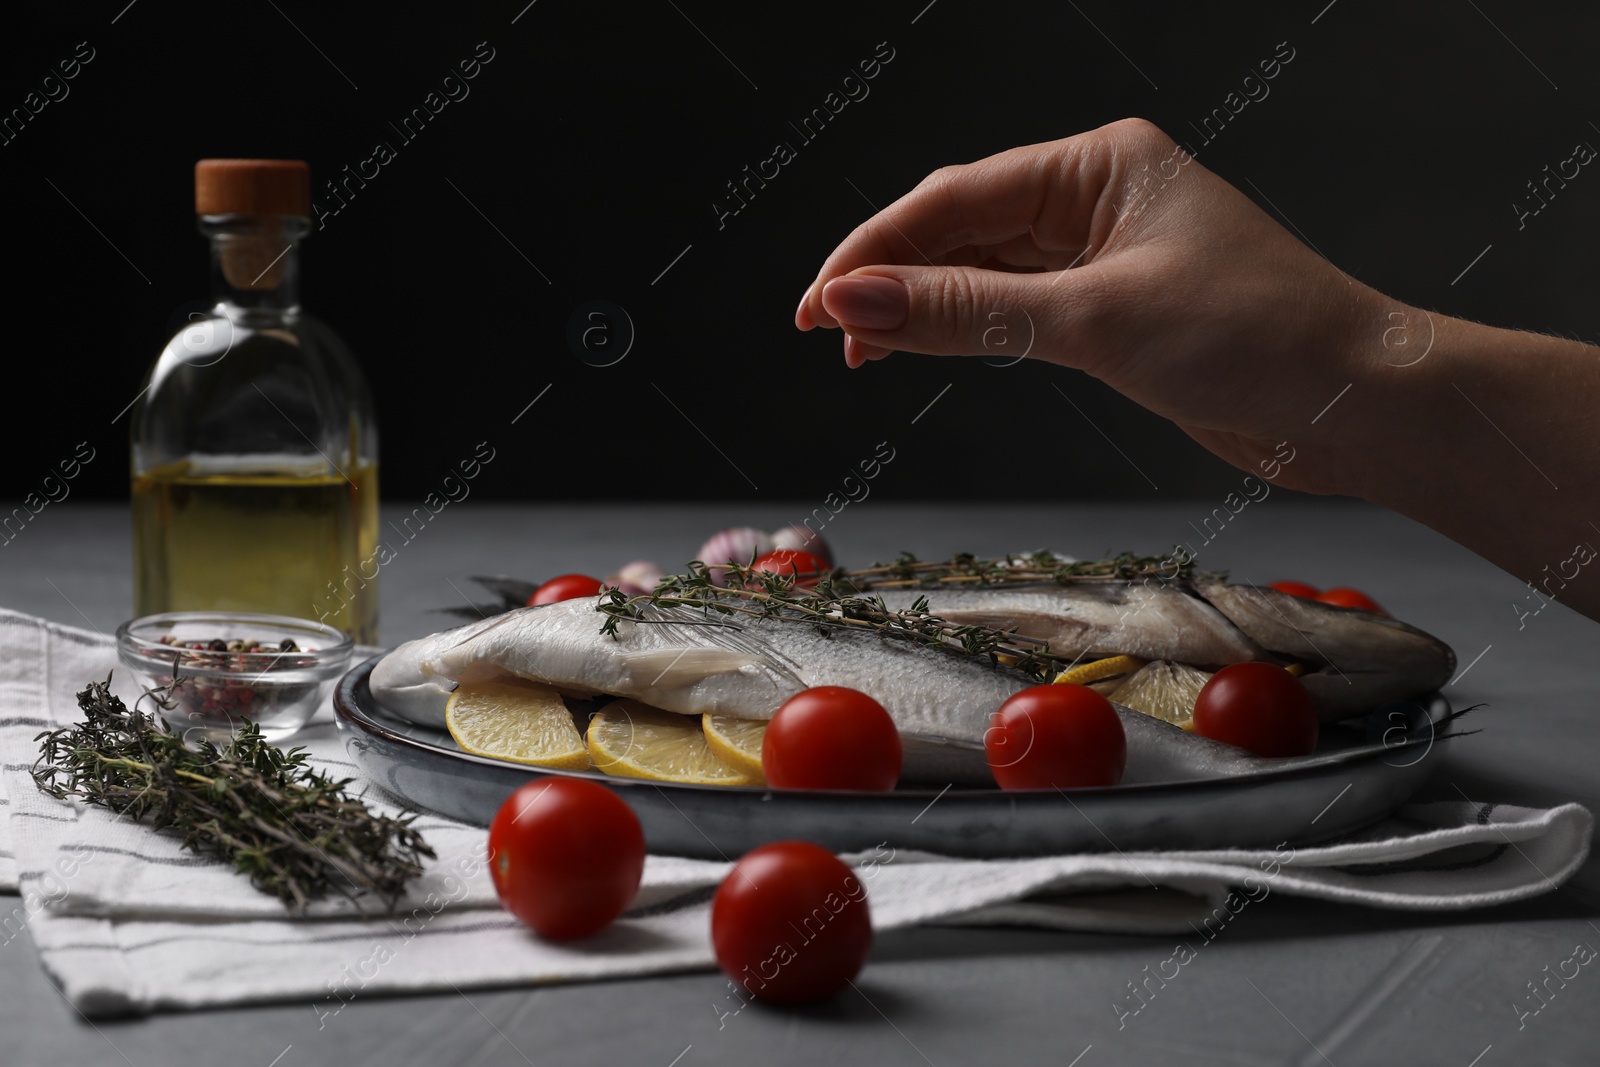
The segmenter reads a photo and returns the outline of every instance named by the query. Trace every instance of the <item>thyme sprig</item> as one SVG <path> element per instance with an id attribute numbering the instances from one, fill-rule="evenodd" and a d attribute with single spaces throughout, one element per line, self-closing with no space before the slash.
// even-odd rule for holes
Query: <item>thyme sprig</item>
<path id="1" fill-rule="evenodd" d="M 1209 580 L 1223 580 L 1226 572 L 1197 572 L 1195 557 L 1180 545 L 1168 557 L 1142 556 L 1129 552 L 1098 560 L 1068 561 L 1046 551 L 987 560 L 966 552 L 942 561 L 922 561 L 904 552 L 892 563 L 843 572 L 842 578 L 859 591 L 883 588 L 924 588 L 985 587 L 1050 583 L 1066 585 L 1082 582 Z"/>
<path id="2" fill-rule="evenodd" d="M 1039 681 L 1049 681 L 1079 660 L 1051 652 L 1048 643 L 1005 628 L 952 622 L 933 612 L 927 596 L 918 596 L 907 609 L 890 609 L 881 596 L 865 595 L 874 589 L 981 587 L 1093 581 L 1167 581 L 1225 577 L 1219 573 L 1196 572 L 1194 556 L 1180 546 L 1168 558 L 1124 553 L 1104 560 L 1066 561 L 1047 551 L 987 560 L 966 553 L 944 561 L 921 561 L 903 552 L 894 563 L 850 571 L 837 568 L 808 587 L 809 577 L 754 569 L 753 563 L 719 565 L 720 583 L 706 563 L 691 560 L 684 574 L 667 576 L 650 593 L 630 596 L 613 587 L 603 594 L 596 608 L 605 616 L 600 633 L 617 637 L 622 622 L 737 626 L 737 615 L 809 624 L 824 633 L 849 630 L 984 659 L 994 665 L 1014 668 Z M 685 619 L 684 609 L 699 610 L 699 619 Z"/>
<path id="3" fill-rule="evenodd" d="M 754 569 L 751 565 L 718 565 L 726 573 L 719 586 L 707 564 L 692 560 L 685 574 L 665 577 L 651 593 L 630 596 L 612 588 L 601 597 L 596 609 L 605 615 L 600 633 L 617 637 L 622 622 L 737 626 L 736 616 L 810 624 L 823 633 L 853 631 L 989 660 L 992 664 L 1012 667 L 1041 682 L 1050 680 L 1073 661 L 1050 651 L 1046 642 L 1017 633 L 1015 629 L 956 623 L 932 613 L 927 597 L 918 596 L 908 609 L 891 610 L 879 596 L 861 596 L 843 571 L 820 578 L 810 589 L 796 576 Z M 699 609 L 700 619 L 686 619 L 682 609 Z M 651 613 L 648 608 L 667 609 L 667 613 Z"/>
<path id="4" fill-rule="evenodd" d="M 174 829 L 184 849 L 230 861 L 259 890 L 276 896 L 289 909 L 303 912 L 309 903 L 335 892 L 359 903 L 361 894 L 375 895 L 391 908 L 434 851 L 410 825 L 416 816 L 378 816 L 345 790 L 351 779 L 335 779 L 307 765 L 308 755 L 301 747 L 286 751 L 263 740 L 255 723 L 246 723 L 222 749 L 203 739 L 192 749 L 162 722 L 136 707 L 131 711 L 109 689 L 110 676 L 76 695 L 85 720 L 75 725 L 38 734 L 41 753 L 31 772 L 41 791 L 59 799 L 74 798 L 149 822 L 155 830 Z M 159 706 L 168 707 L 181 678 L 149 694 Z"/>

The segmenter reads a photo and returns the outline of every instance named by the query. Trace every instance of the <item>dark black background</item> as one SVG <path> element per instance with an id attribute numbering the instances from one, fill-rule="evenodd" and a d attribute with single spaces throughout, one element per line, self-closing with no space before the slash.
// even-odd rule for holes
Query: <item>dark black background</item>
<path id="1" fill-rule="evenodd" d="M 1198 156 L 1359 278 L 1412 303 L 1485 321 L 1595 339 L 1600 328 L 1593 292 L 1600 179 L 1582 175 L 1520 233 L 1512 206 L 1530 180 L 1584 139 L 1599 144 L 1594 5 L 1349 0 L 1236 4 L 1044 3 L 906 0 L 773 6 L 694 0 L 607 4 L 551 0 L 380 7 L 255 0 L 232 4 L 110 0 L 63 13 L 44 3 L 11 11 L 0 50 L 0 109 L 10 110 L 84 39 L 97 56 L 0 154 L 12 276 L 5 348 L 12 373 L 3 497 L 21 497 L 82 439 L 99 450 L 74 487 L 86 497 L 126 494 L 126 406 L 180 308 L 206 293 L 206 251 L 192 218 L 192 163 L 203 156 L 304 157 L 318 184 L 389 139 L 399 155 L 304 247 L 304 304 L 342 333 L 368 372 L 379 403 L 385 497 L 416 499 L 484 438 L 503 456 L 474 487 L 479 496 L 530 499 L 821 498 L 883 439 L 897 454 L 873 488 L 888 499 L 1209 495 L 1233 487 L 1238 476 L 1175 429 L 1078 373 L 1030 361 L 1014 367 L 901 355 L 850 373 L 834 332 L 795 332 L 792 309 L 826 253 L 856 224 L 937 167 L 1141 114 L 1181 138 L 1285 40 L 1296 59 Z M 754 165 L 883 41 L 896 58 L 748 207 L 719 230 L 712 203 L 745 164 Z M 631 353 L 614 367 L 585 366 L 565 341 L 573 309 L 594 298 L 624 306 L 638 331 Z M 411 145 L 388 130 L 485 40 L 496 57 Z M 549 392 L 514 427 L 510 420 L 549 384 Z M 1451 281 L 1489 244 L 1493 249 L 1455 286 Z"/>

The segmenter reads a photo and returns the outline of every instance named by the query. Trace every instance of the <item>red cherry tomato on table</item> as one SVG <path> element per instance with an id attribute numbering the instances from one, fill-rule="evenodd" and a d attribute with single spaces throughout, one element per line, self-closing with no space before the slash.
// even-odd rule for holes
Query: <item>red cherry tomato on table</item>
<path id="1" fill-rule="evenodd" d="M 1346 608 L 1356 608 L 1377 614 L 1385 615 L 1389 614 L 1372 598 L 1356 589 L 1345 587 L 1340 587 L 1327 590 L 1314 598 L 1320 602 Z"/>
<path id="2" fill-rule="evenodd" d="M 757 558 L 751 566 L 753 571 L 774 573 L 794 579 L 797 586 L 814 585 L 817 579 L 827 574 L 831 568 L 824 559 L 811 553 L 793 549 L 778 549 Z"/>
<path id="3" fill-rule="evenodd" d="M 611 790 L 595 782 L 574 778 L 550 778 L 529 783 L 516 790 L 499 809 L 490 827 L 488 842 L 491 878 L 505 907 L 543 937 L 559 940 L 587 937 L 611 923 L 633 900 L 642 876 L 646 850 L 641 825 L 630 807 Z"/>
<path id="4" fill-rule="evenodd" d="M 597 596 L 601 591 L 602 583 L 597 579 L 581 574 L 567 574 L 550 579 L 538 587 L 528 602 L 529 606 L 542 605 L 570 599 Z"/>
<path id="5" fill-rule="evenodd" d="M 1288 580 L 1270 583 L 1268 587 L 1289 595 L 1305 599 L 1315 599 L 1321 594 L 1317 587 L 1303 582 Z"/>
<path id="6" fill-rule="evenodd" d="M 849 868 L 824 848 L 806 842 L 786 841 L 761 846 L 742 857 L 717 890 L 712 903 L 711 932 L 715 955 L 722 969 L 756 998 L 776 1002 L 801 1002 L 822 999 L 840 990 L 858 974 L 871 948 L 872 931 L 864 884 Z"/>
<path id="7" fill-rule="evenodd" d="M 984 737 L 987 761 L 1001 789 L 1071 788 L 1116 785 L 1126 766 L 1126 735 L 1116 711 L 1104 696 L 1084 686 L 1065 684 L 1026 688 L 1005 701 L 996 712 Z"/>
<path id="8" fill-rule="evenodd" d="M 1320 728 L 1316 708 L 1304 684 L 1281 667 L 1261 662 L 1244 662 L 1223 667 L 1200 690 L 1193 716 L 1195 731 L 1202 736 L 1242 748 L 1258 756 L 1281 757 L 1306 755 L 1314 750 Z"/>
<path id="9" fill-rule="evenodd" d="M 822 686 L 804 690 L 781 705 L 769 724 L 762 743 L 762 765 L 767 784 L 777 789 L 893 790 L 902 766 L 902 747 L 895 723 L 880 703 L 864 693 L 846 687 Z"/>

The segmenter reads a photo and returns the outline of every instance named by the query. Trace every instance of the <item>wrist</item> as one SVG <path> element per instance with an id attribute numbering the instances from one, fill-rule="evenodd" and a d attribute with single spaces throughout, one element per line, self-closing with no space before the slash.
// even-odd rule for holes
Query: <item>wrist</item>
<path id="1" fill-rule="evenodd" d="M 1421 457 L 1432 435 L 1417 406 L 1430 403 L 1422 391 L 1426 365 L 1434 356 L 1442 316 L 1415 308 L 1344 276 L 1347 284 L 1334 302 L 1323 339 L 1332 373 L 1321 382 L 1327 400 L 1308 408 L 1310 424 L 1303 437 L 1321 458 L 1323 491 L 1393 507 L 1394 494 L 1405 491 L 1404 478 L 1395 478 L 1395 456 Z"/>

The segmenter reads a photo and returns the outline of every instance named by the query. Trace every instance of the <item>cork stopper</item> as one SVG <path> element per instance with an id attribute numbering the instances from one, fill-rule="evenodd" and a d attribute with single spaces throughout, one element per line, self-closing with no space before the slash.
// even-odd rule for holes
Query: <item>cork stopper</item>
<path id="1" fill-rule="evenodd" d="M 195 198 L 197 215 L 236 215 L 261 217 L 260 228 L 220 238 L 220 266 L 230 286 L 243 290 L 277 290 L 283 282 L 286 268 L 285 253 L 294 242 L 286 217 L 310 218 L 310 172 L 306 162 L 294 160 L 207 159 L 198 161 L 195 168 Z"/>
<path id="2" fill-rule="evenodd" d="M 196 213 L 200 215 L 281 215 L 310 217 L 310 189 L 309 168 L 305 162 L 296 160 L 224 159 L 205 159 L 197 162 L 195 172 Z"/>

